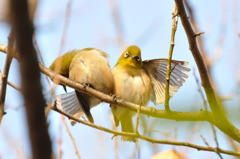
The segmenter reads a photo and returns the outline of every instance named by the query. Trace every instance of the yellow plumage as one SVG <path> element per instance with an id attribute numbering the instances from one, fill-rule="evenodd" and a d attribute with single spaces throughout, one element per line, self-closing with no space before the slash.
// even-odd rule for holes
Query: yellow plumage
<path id="1" fill-rule="evenodd" d="M 106 53 L 100 50 L 92 48 L 87 48 L 82 50 L 75 50 L 71 51 L 56 59 L 50 67 L 54 71 L 58 71 L 62 75 L 72 80 L 81 84 L 87 85 L 97 90 L 107 94 L 111 94 L 113 89 L 113 79 L 110 67 L 108 61 Z M 61 106 L 66 112 L 79 118 L 83 115 L 83 111 L 90 122 L 94 122 L 93 118 L 90 112 L 91 108 L 97 105 L 102 101 L 94 97 L 85 94 L 81 92 L 76 91 L 56 96 L 56 102 L 57 106 Z"/>
<path id="2" fill-rule="evenodd" d="M 145 61 L 142 61 L 141 56 L 141 50 L 136 46 L 129 46 L 122 54 L 119 59 L 116 65 L 113 67 L 112 72 L 114 80 L 114 92 L 118 98 L 119 97 L 125 100 L 139 105 L 146 106 L 151 99 L 155 104 L 159 104 L 163 102 L 165 95 L 164 93 L 165 89 L 165 79 L 167 64 L 167 59 L 157 59 Z M 184 66 L 188 63 L 181 61 L 177 61 L 173 60 L 172 63 L 174 67 L 170 81 L 170 95 L 172 96 L 179 88 L 188 76 L 184 72 L 191 70 Z M 132 121 L 133 112 L 127 109 L 123 108 L 113 105 L 111 107 L 114 117 L 116 125 L 117 127 L 121 122 L 122 131 L 127 132 L 134 132 L 134 129 Z M 135 142 L 137 140 L 131 137 L 123 136 L 121 140 L 127 141 L 131 141 Z"/>

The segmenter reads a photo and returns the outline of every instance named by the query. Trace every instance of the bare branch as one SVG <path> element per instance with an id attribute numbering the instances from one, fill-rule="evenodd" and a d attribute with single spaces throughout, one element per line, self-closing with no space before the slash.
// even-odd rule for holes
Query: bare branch
<path id="1" fill-rule="evenodd" d="M 117 34 L 117 39 L 118 45 L 121 49 L 123 48 L 125 44 L 124 39 L 124 31 L 121 19 L 119 10 L 117 2 L 117 0 L 108 0 L 109 2 L 113 17 L 113 21 Z"/>
<path id="2" fill-rule="evenodd" d="M 2 77 L 0 77 L 1 78 L 2 78 L 1 88 L 0 97 L 0 125 L 1 123 L 2 119 L 5 113 L 4 109 L 6 93 L 7 87 L 7 83 L 9 71 L 12 60 L 14 56 L 14 52 L 15 53 L 13 49 L 14 49 L 14 34 L 12 29 L 9 35 L 8 42 L 8 46 L 9 46 L 7 50 L 5 51 L 7 51 L 7 55 L 4 68 Z"/>
<path id="3" fill-rule="evenodd" d="M 62 159 L 63 157 L 63 149 L 62 145 L 63 147 L 62 142 L 63 142 L 62 139 L 62 124 L 60 121 L 59 126 L 58 128 L 60 129 L 58 130 L 59 132 L 58 136 L 59 134 L 58 141 L 58 147 L 59 159 Z M 62 114 L 61 117 L 62 118 L 63 118 Z M 50 108 L 49 111 L 51 110 Z"/>
<path id="4" fill-rule="evenodd" d="M 121 132 L 113 130 L 100 126 L 90 123 L 91 122 L 81 120 L 74 117 L 62 111 L 55 107 L 52 107 L 52 111 L 53 110 L 69 118 L 70 119 L 82 124 L 89 126 L 93 128 L 113 134 L 116 136 L 120 135 L 132 137 L 137 138 L 154 143 L 164 144 L 171 145 L 183 146 L 193 148 L 199 150 L 205 151 L 218 152 L 234 156 L 240 156 L 240 153 L 238 153 L 231 151 L 220 149 L 215 148 L 211 147 L 206 147 L 193 144 L 185 142 L 181 142 L 165 140 L 160 140 L 156 139 L 141 135 L 142 134 L 131 133 Z"/>
<path id="5" fill-rule="evenodd" d="M 207 121 L 212 123 L 220 129 L 226 134 L 230 136 L 234 136 L 233 138 L 237 141 L 239 140 L 238 135 L 239 137 L 239 131 L 237 130 L 233 132 L 228 130 L 229 125 L 224 125 L 213 117 L 211 112 L 204 111 L 202 110 L 198 112 L 177 112 L 173 111 L 169 112 L 162 110 L 158 110 L 153 107 L 141 107 L 141 109 L 140 113 L 150 116 L 158 118 L 171 119 L 171 120 L 184 121 Z M 137 112 L 140 106 L 120 99 L 116 99 L 112 96 L 110 96 L 95 90 L 89 87 L 84 86 L 78 83 L 76 83 L 62 76 L 52 72 L 52 71 L 45 67 L 41 64 L 39 64 L 41 72 L 43 73 L 49 77 L 53 80 L 58 79 L 60 83 L 70 87 L 87 94 L 98 98 L 105 102 L 114 104 L 123 107 L 127 108 L 133 111 Z M 0 49 L 4 48 L 0 43 Z M 0 50 L 0 51 L 4 52 L 4 50 Z"/>
<path id="6" fill-rule="evenodd" d="M 19 54 L 20 67 L 23 95 L 25 102 L 27 120 L 29 131 L 30 140 L 32 151 L 32 158 L 37 159 L 50 159 L 52 156 L 51 142 L 49 137 L 47 125 L 44 113 L 44 109 L 45 103 L 44 98 L 42 93 L 42 89 L 40 81 L 40 74 L 39 67 L 37 61 L 37 56 L 32 42 L 33 40 L 33 36 L 34 28 L 28 12 L 28 4 L 27 0 L 10 0 L 10 9 L 12 14 L 11 19 L 11 24 L 13 28 L 13 32 L 15 33 L 16 41 L 16 47 Z"/>
<path id="7" fill-rule="evenodd" d="M 221 109 L 223 108 L 217 97 L 210 81 L 210 80 L 206 66 L 202 56 L 201 55 L 197 45 L 195 33 L 193 30 L 191 25 L 186 14 L 186 12 L 182 0 L 175 0 L 183 26 L 185 30 L 189 43 L 190 49 L 197 65 L 200 75 L 202 83 L 202 85 L 205 91 L 207 98 L 208 102 L 213 113 L 215 124 L 219 129 L 226 133 L 230 136 L 236 141 L 240 142 L 240 130 L 235 127 L 227 118 L 223 110 Z"/>
<path id="8" fill-rule="evenodd" d="M 206 111 L 208 110 L 208 106 L 207 101 L 204 96 L 204 94 L 201 88 L 201 86 L 198 79 L 194 68 L 193 75 L 194 73 L 194 77 L 195 79 L 197 84 L 198 90 L 201 96 L 204 103 L 204 106 Z M 217 135 L 216 131 L 214 127 L 215 126 L 210 123 L 211 128 L 213 132 L 214 139 L 216 144 L 216 148 L 219 148 L 219 144 Z M 221 154 L 218 152 L 216 152 L 220 158 L 222 158 Z"/>
<path id="9" fill-rule="evenodd" d="M 173 52 L 174 47 L 175 43 L 175 34 L 177 29 L 178 19 L 178 12 L 175 2 L 174 4 L 174 8 L 172 14 L 172 28 L 171 37 L 169 53 L 168 57 L 168 61 L 166 75 L 166 81 L 165 86 L 166 84 L 165 91 L 165 100 L 164 104 L 165 108 L 166 111 L 170 111 L 169 101 L 170 99 L 169 87 L 171 75 L 172 70 L 171 65 L 171 63 Z"/>
<path id="10" fill-rule="evenodd" d="M 41 61 L 45 66 L 43 59 L 42 54 L 40 50 L 38 45 L 37 40 L 36 34 L 34 34 L 33 37 L 34 46 L 35 46 L 37 54 L 39 55 Z M 49 78 L 46 77 L 48 76 L 45 76 L 48 84 L 51 89 L 51 86 Z"/>
<path id="11" fill-rule="evenodd" d="M 123 107 L 130 109 L 135 112 L 137 112 L 138 111 L 140 106 L 136 104 L 125 101 L 121 99 L 116 99 L 116 97 L 105 94 L 94 89 L 90 87 L 85 86 L 70 80 L 64 77 L 53 72 L 41 64 L 39 64 L 40 68 L 42 72 L 43 73 L 49 77 L 54 81 L 54 79 L 57 79 L 60 83 L 70 87 L 87 94 L 98 98 L 105 102 Z M 214 122 L 211 116 L 211 112 L 202 111 L 202 110 L 198 112 L 179 112 L 171 111 L 171 113 L 169 113 L 163 110 L 157 110 L 156 108 L 152 107 L 141 107 L 140 113 L 150 116 L 154 117 L 161 118 L 171 119 L 179 121 L 183 120 L 184 121 L 205 121 Z"/>
<path id="12" fill-rule="evenodd" d="M 105 102 L 110 103 L 112 103 L 119 106 L 124 107 L 136 112 L 138 111 L 140 106 L 120 99 L 116 99 L 116 98 L 97 91 L 89 87 L 84 86 L 78 83 L 76 83 L 64 77 L 53 72 L 41 64 L 39 64 L 41 72 L 48 76 L 49 77 L 53 80 L 58 79 L 60 83 L 70 87 L 87 94 L 98 98 Z M 222 127 L 221 126 L 218 122 L 219 121 L 212 120 L 214 119 L 211 112 L 204 111 L 202 110 L 198 112 L 178 112 L 172 111 L 168 112 L 163 110 L 158 110 L 153 107 L 141 107 L 140 113 L 143 114 L 154 117 L 158 118 L 162 118 L 180 121 L 207 121 L 212 123 L 218 127 Z M 222 131 L 228 135 L 231 135 L 232 132 L 230 132 L 225 129 L 222 129 L 225 131 Z M 5 50 L 0 50 L 0 51 L 4 51 Z M 0 47 L 1 49 L 1 45 L 0 43 Z"/>
<path id="13" fill-rule="evenodd" d="M 81 159 L 80 154 L 77 147 L 75 140 L 72 135 L 72 134 L 69 129 L 64 117 L 65 116 L 61 116 L 63 122 L 65 126 L 67 132 L 73 144 L 76 155 L 78 159 Z"/>
<path id="14" fill-rule="evenodd" d="M 207 147 L 211 147 L 210 146 L 206 139 L 201 135 L 200 136 Z"/>
<path id="15" fill-rule="evenodd" d="M 22 89 L 11 82 L 7 81 L 7 84 L 14 88 L 15 89 L 20 92 L 22 92 Z"/>
<path id="16" fill-rule="evenodd" d="M 59 54 L 61 54 L 63 50 L 63 48 L 66 38 L 68 25 L 69 25 L 71 9 L 73 1 L 74 0 L 68 0 L 68 1 L 65 13 L 65 18 L 63 30 L 61 38 L 61 41 L 59 49 Z"/>

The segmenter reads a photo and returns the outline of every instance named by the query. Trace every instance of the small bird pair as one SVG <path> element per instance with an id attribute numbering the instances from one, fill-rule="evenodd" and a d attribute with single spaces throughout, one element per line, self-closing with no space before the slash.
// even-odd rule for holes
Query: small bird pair
<path id="1" fill-rule="evenodd" d="M 68 52 L 54 61 L 50 67 L 50 69 L 74 81 L 91 87 L 106 94 L 113 94 L 122 99 L 145 107 L 150 100 L 156 105 L 164 102 L 165 96 L 165 86 L 167 66 L 168 60 L 162 58 L 150 60 L 142 61 L 140 48 L 136 46 L 129 46 L 121 55 L 116 65 L 111 70 L 107 58 L 107 53 L 94 48 L 88 48 L 80 50 L 75 50 Z M 61 106 L 64 111 L 79 118 L 85 114 L 89 121 L 93 123 L 94 121 L 90 111 L 91 108 L 99 104 L 101 101 L 96 98 L 77 91 L 56 96 L 56 105 Z M 182 85 L 188 77 L 188 75 L 184 73 L 190 71 L 186 66 L 188 62 L 173 60 L 171 66 L 172 70 L 170 80 L 170 86 L 169 91 L 171 97 Z M 134 132 L 132 119 L 134 112 L 124 108 L 114 105 L 110 105 L 113 114 L 116 127 L 121 123 L 122 131 L 127 132 Z M 122 136 L 122 140 L 135 142 L 137 139 L 127 136 Z"/>

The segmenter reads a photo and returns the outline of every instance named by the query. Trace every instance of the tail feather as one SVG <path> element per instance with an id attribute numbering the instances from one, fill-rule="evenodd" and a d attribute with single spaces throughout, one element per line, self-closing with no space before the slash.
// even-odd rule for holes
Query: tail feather
<path id="1" fill-rule="evenodd" d="M 62 109 L 65 112 L 69 114 L 75 116 L 73 117 L 79 118 L 83 116 L 84 114 L 84 113 L 79 103 L 76 95 L 75 92 L 69 92 L 71 93 L 61 94 L 56 96 L 55 98 L 55 102 L 57 107 Z M 76 123 L 73 121 L 71 121 L 72 125 L 73 125 Z"/>
<path id="2" fill-rule="evenodd" d="M 91 114 L 90 110 L 91 108 L 90 101 L 92 97 L 81 92 L 79 92 L 75 90 L 76 96 L 80 104 L 83 111 L 88 119 L 91 123 L 94 123 L 94 120 Z"/>
<path id="3" fill-rule="evenodd" d="M 63 110 L 68 113 L 72 115 L 74 115 L 76 111 L 77 113 L 80 108 L 79 108 L 75 105 L 79 105 L 78 101 L 75 101 L 70 104 L 72 105 L 66 105 L 66 103 L 64 108 L 63 106 Z"/>

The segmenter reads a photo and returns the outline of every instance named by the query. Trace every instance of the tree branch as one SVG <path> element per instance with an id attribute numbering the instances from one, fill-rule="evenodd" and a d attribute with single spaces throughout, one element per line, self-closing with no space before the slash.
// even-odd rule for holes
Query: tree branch
<path id="1" fill-rule="evenodd" d="M 179 112 L 171 111 L 171 113 L 168 112 L 164 110 L 158 110 L 153 107 L 141 107 L 140 113 L 143 114 L 154 117 L 159 118 L 169 119 L 179 121 L 206 121 L 210 122 L 216 126 L 220 129 L 226 134 L 230 136 L 236 135 L 237 136 L 239 135 L 239 131 L 237 129 L 233 132 L 228 130 L 228 129 L 223 127 L 219 121 L 216 121 L 216 118 L 213 117 L 213 113 L 202 110 L 198 112 Z M 139 105 L 128 102 L 121 99 L 116 99 L 113 97 L 105 94 L 101 92 L 95 90 L 89 87 L 84 86 L 78 83 L 76 83 L 60 75 L 53 72 L 41 64 L 39 64 L 40 69 L 42 73 L 46 75 L 54 81 L 59 81 L 56 83 L 60 83 L 77 90 L 87 94 L 98 98 L 107 103 L 111 103 L 131 110 L 137 112 L 140 106 Z M 0 51 L 6 53 L 6 49 L 7 47 L 1 44 L 0 45 Z M 233 137 L 237 142 L 239 138 L 234 137 Z"/>
<path id="2" fill-rule="evenodd" d="M 238 130 L 236 130 L 235 132 L 231 132 L 226 128 L 230 127 L 228 125 L 224 125 L 220 123 L 217 118 L 214 117 L 212 112 L 201 110 L 198 112 L 177 112 L 173 111 L 169 112 L 164 110 L 157 110 L 156 108 L 152 107 L 141 107 L 140 113 L 148 116 L 173 120 L 180 121 L 207 121 L 215 125 L 216 126 L 226 134 L 238 141 L 238 140 L 237 136 L 240 135 Z M 57 83 L 60 83 L 77 90 L 82 92 L 100 99 L 104 102 L 109 103 L 123 107 L 124 107 L 131 110 L 136 112 L 138 111 L 140 106 L 139 105 L 128 102 L 121 99 L 116 99 L 112 96 L 107 95 L 94 89 L 90 87 L 87 87 L 78 83 L 76 83 L 60 75 L 53 72 L 44 66 L 40 63 L 39 62 L 40 71 L 46 75 L 54 81 L 58 80 L 57 81 Z M 5 46 L 1 44 L 0 45 L 0 51 L 6 53 L 4 49 L 2 51 L 1 48 L 5 48 Z M 234 138 L 233 135 L 236 135 Z"/>
<path id="3" fill-rule="evenodd" d="M 178 142 L 163 140 L 159 140 L 141 135 L 137 133 L 130 133 L 120 132 L 112 130 L 99 126 L 93 124 L 86 121 L 83 121 L 72 116 L 62 111 L 55 107 L 51 107 L 49 108 L 75 121 L 94 128 L 116 135 L 125 135 L 138 138 L 154 143 L 168 144 L 173 145 L 184 146 L 206 151 L 218 152 L 222 153 L 236 156 L 240 156 L 240 153 L 238 153 L 217 148 L 200 146 L 189 143 L 183 142 Z M 100 99 L 105 102 L 110 103 L 130 109 L 136 112 L 138 111 L 140 106 L 132 103 L 130 103 L 120 99 L 116 99 L 113 97 L 97 91 L 89 87 L 84 86 L 78 83 L 76 83 L 64 77 L 53 72 L 39 63 L 40 69 L 42 72 L 53 80 L 58 80 L 58 82 L 82 92 L 86 93 L 86 94 L 94 96 Z M 166 111 L 162 110 L 158 110 L 153 107 L 141 107 L 140 113 L 150 116 L 158 118 L 162 118 L 180 121 L 206 121 L 210 122 L 214 124 L 215 122 L 213 119 L 212 114 L 213 113 L 201 110 L 200 112 L 177 112 L 171 111 L 170 113 Z M 0 44 L 0 50 L 1 51 L 5 52 L 4 51 L 4 49 L 2 51 L 1 48 L 5 47 Z"/>
<path id="4" fill-rule="evenodd" d="M 104 102 L 117 105 L 123 107 L 130 109 L 135 112 L 137 112 L 138 111 L 140 106 L 136 104 L 125 101 L 121 99 L 116 99 L 115 97 L 111 96 L 108 95 L 98 91 L 90 87 L 87 87 L 62 76 L 53 72 L 41 64 L 39 64 L 42 73 L 43 73 L 53 80 L 58 82 L 56 83 L 60 83 L 87 94 L 95 97 L 100 99 Z M 175 120 L 180 121 L 205 121 L 214 122 L 212 119 L 211 112 L 204 111 L 202 110 L 198 112 L 179 112 L 171 111 L 171 113 L 166 112 L 168 111 L 162 110 L 157 110 L 156 108 L 152 107 L 141 107 L 140 113 L 150 116 L 158 118 L 162 118 Z"/>
<path id="5" fill-rule="evenodd" d="M 221 104 L 218 100 L 216 96 L 210 80 L 206 66 L 198 48 L 196 40 L 196 36 L 195 32 L 194 32 L 186 14 L 186 12 L 182 0 L 175 0 L 183 26 L 185 30 L 188 40 L 190 49 L 197 65 L 200 75 L 202 83 L 202 85 L 205 91 L 207 98 L 208 102 L 213 113 L 215 124 L 219 129 L 226 133 L 234 139 L 235 141 L 240 142 L 240 132 L 227 118 L 224 112 L 221 108 L 222 108 Z"/>
<path id="6" fill-rule="evenodd" d="M 120 12 L 118 7 L 119 7 L 117 3 L 119 1 L 115 0 L 108 0 L 112 13 L 113 23 L 116 30 L 117 36 L 117 42 L 118 46 L 122 49 L 125 47 L 124 36 L 124 30 L 123 25 L 121 19 Z"/>
<path id="7" fill-rule="evenodd" d="M 7 55 L 4 68 L 2 77 L 0 77 L 1 78 L 2 78 L 0 97 L 0 125 L 2 120 L 2 119 L 5 113 L 4 109 L 6 94 L 7 86 L 8 76 L 13 56 L 14 58 L 14 53 L 15 53 L 13 49 L 14 49 L 14 37 L 13 30 L 11 29 L 8 39 L 8 46 L 9 46 L 7 50 L 5 51 L 7 51 Z"/>
<path id="8" fill-rule="evenodd" d="M 208 106 L 207 101 L 204 96 L 204 94 L 201 88 L 201 86 L 198 79 L 194 68 L 193 73 L 194 77 L 198 88 L 198 90 L 202 98 L 203 104 L 204 102 L 204 107 L 206 111 L 208 110 Z M 213 132 L 214 139 L 216 144 L 216 148 L 219 148 L 219 144 L 217 135 L 214 125 L 210 123 L 211 128 Z M 222 159 L 222 157 L 220 153 L 218 151 L 217 153 L 221 159 Z"/>
<path id="9" fill-rule="evenodd" d="M 44 112 L 45 101 L 42 93 L 42 89 L 40 81 L 40 73 L 35 50 L 33 44 L 33 36 L 34 28 L 28 12 L 28 0 L 10 0 L 11 19 L 11 23 L 16 39 L 16 47 L 19 54 L 20 70 L 21 73 L 22 91 L 25 102 L 24 106 L 26 107 L 26 114 L 30 138 L 31 147 L 32 151 L 32 158 L 37 159 L 50 159 L 52 154 L 51 143 L 50 138 L 48 134 L 48 130 Z"/>
<path id="10" fill-rule="evenodd" d="M 61 115 L 61 117 L 67 132 L 72 142 L 76 155 L 78 159 L 81 159 L 80 153 L 79 153 L 76 142 L 71 132 L 70 131 L 66 121 L 64 117 L 64 116 Z"/>
<path id="11" fill-rule="evenodd" d="M 20 92 L 22 92 L 22 89 L 11 82 L 7 81 L 7 84 L 13 88 Z"/>
<path id="12" fill-rule="evenodd" d="M 73 116 L 62 111 L 55 107 L 51 107 L 51 109 L 77 122 L 97 129 L 103 131 L 113 134 L 114 134 L 114 136 L 122 135 L 123 136 L 128 136 L 141 139 L 153 143 L 165 144 L 170 145 L 174 145 L 188 147 L 196 149 L 200 151 L 206 151 L 217 152 L 234 156 L 240 156 L 240 153 L 235 152 L 222 149 L 219 148 L 209 147 L 210 146 L 206 147 L 189 143 L 185 142 L 172 141 L 166 140 L 160 140 L 145 136 L 142 135 L 138 133 L 131 133 L 121 132 L 113 130 L 100 126 L 93 124 L 87 121 L 85 121 L 78 119 Z"/>
<path id="13" fill-rule="evenodd" d="M 170 111 L 169 101 L 170 99 L 169 87 L 170 81 L 171 72 L 172 72 L 171 64 L 173 52 L 174 47 L 175 43 L 175 34 L 177 29 L 178 17 L 178 12 L 175 2 L 174 4 L 174 8 L 172 14 L 172 26 L 171 37 L 169 53 L 168 57 L 168 61 L 166 75 L 166 81 L 165 86 L 166 84 L 165 91 L 165 100 L 164 104 L 165 108 L 166 111 Z"/>

